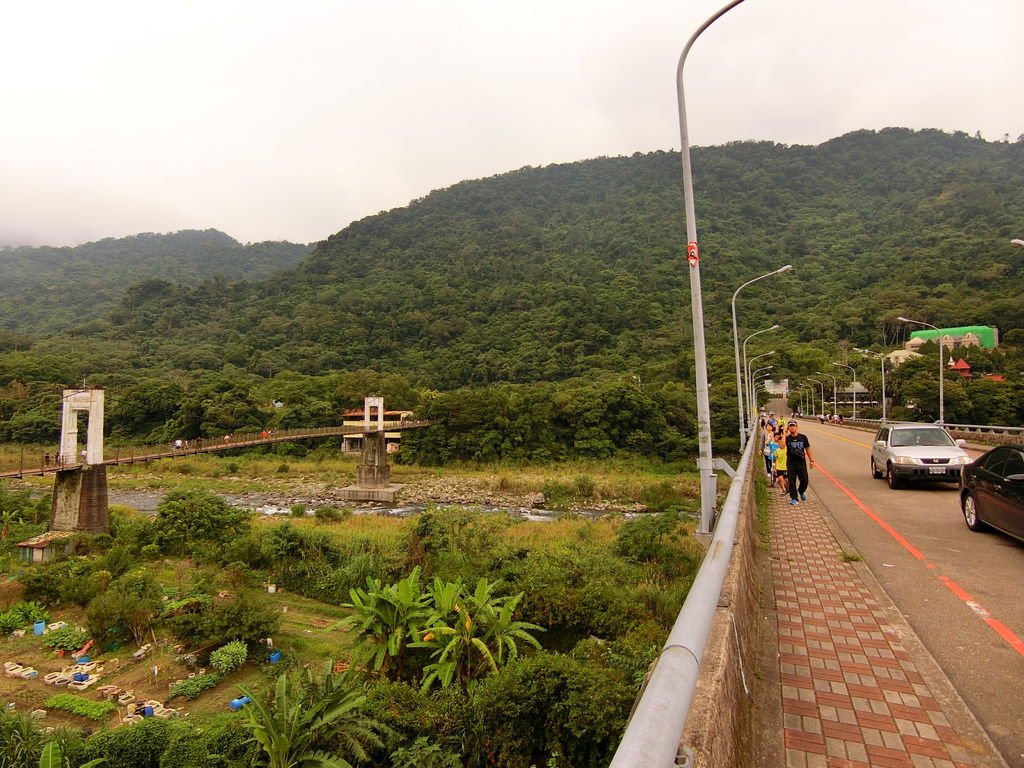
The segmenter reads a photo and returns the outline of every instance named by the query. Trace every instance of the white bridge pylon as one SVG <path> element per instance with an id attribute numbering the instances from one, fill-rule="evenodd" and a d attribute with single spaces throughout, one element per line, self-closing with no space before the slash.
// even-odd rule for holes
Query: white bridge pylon
<path id="1" fill-rule="evenodd" d="M 103 433 L 104 411 L 104 389 L 65 389 L 62 393 L 62 422 L 60 444 L 60 453 L 61 461 L 64 466 L 71 466 L 80 463 L 88 465 L 102 464 L 104 456 Z M 79 411 L 88 411 L 86 443 L 84 457 L 78 454 L 78 422 L 77 415 Z"/>

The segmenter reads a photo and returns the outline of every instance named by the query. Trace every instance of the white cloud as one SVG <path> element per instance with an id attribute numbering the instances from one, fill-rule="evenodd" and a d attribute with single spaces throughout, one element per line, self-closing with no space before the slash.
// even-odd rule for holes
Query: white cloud
<path id="1" fill-rule="evenodd" d="M 0 115 L 5 137 L 0 163 L 0 240 L 62 244 L 137 232 L 216 227 L 244 241 L 266 239 L 317 240 L 357 219 L 462 180 L 534 165 L 679 146 L 674 83 L 675 65 L 685 40 L 722 0 L 420 1 L 301 0 L 293 3 L 212 0 L 169 3 L 51 1 L 8 8 L 1 54 Z M 988 139 L 1024 134 L 1024 61 L 1012 31 L 1024 27 L 1024 5 L 1000 0 L 839 0 L 747 0 L 713 25 L 697 42 L 685 66 L 691 141 L 704 145 L 748 138 L 814 144 L 851 130 L 892 126 L 981 132 Z"/>

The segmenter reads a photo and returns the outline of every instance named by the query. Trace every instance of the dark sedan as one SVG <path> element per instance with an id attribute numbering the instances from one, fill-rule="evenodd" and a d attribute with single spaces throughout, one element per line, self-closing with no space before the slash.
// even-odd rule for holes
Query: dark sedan
<path id="1" fill-rule="evenodd" d="M 1024 445 L 1009 445 L 996 447 L 962 468 L 960 487 L 961 506 L 966 524 L 973 531 L 980 531 L 990 527 L 1024 541 Z"/>

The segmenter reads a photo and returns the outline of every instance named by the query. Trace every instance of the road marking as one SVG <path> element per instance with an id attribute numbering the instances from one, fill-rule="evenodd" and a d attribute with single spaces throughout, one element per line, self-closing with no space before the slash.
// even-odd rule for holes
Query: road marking
<path id="1" fill-rule="evenodd" d="M 1024 657 L 1024 641 L 1002 622 L 996 619 L 979 603 L 953 580 L 947 576 L 939 575 L 938 579 L 973 612 L 980 618 L 1020 655 Z M 890 525 L 870 509 L 851 491 L 836 479 L 833 475 L 823 468 L 819 462 L 815 461 L 815 467 L 849 498 L 862 511 L 898 542 L 901 546 L 915 558 L 923 562 L 929 570 L 935 570 L 935 565 L 926 561 L 925 556 Z"/>
<path id="2" fill-rule="evenodd" d="M 865 443 L 842 436 L 829 431 L 813 430 L 815 434 L 822 434 L 834 439 L 846 442 L 860 447 L 871 448 L 872 443 Z"/>
<path id="3" fill-rule="evenodd" d="M 1009 644 L 1015 650 L 1024 657 L 1024 642 L 1001 622 L 997 620 L 968 593 L 951 579 L 945 576 L 938 577 L 946 586 Z"/>

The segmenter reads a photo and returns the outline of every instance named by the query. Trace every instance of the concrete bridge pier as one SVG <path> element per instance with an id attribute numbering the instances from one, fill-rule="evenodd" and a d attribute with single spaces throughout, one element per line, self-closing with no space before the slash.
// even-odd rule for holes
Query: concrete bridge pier
<path id="1" fill-rule="evenodd" d="M 384 410 L 383 397 L 367 397 L 364 402 L 364 422 L 368 431 L 363 434 L 361 463 L 357 466 L 357 481 L 355 485 L 341 489 L 340 494 L 343 499 L 354 501 L 376 501 L 390 503 L 395 502 L 398 491 L 404 486 L 390 483 L 390 467 L 387 460 L 386 439 L 384 428 Z M 376 409 L 376 429 L 371 432 L 371 412 Z"/>
<path id="2" fill-rule="evenodd" d="M 49 525 L 50 531 L 84 531 L 92 533 L 109 533 L 109 514 L 108 491 L 106 467 L 102 465 L 84 465 L 76 468 L 58 471 L 55 476 Z"/>
<path id="3" fill-rule="evenodd" d="M 60 463 L 69 468 L 56 472 L 53 491 L 49 530 L 54 531 L 85 531 L 95 533 L 109 533 L 109 513 L 107 476 L 103 453 L 104 389 L 65 389 L 62 394 L 62 424 L 60 444 Z M 88 415 L 86 446 L 79 456 L 78 451 L 78 411 L 86 411 Z"/>

